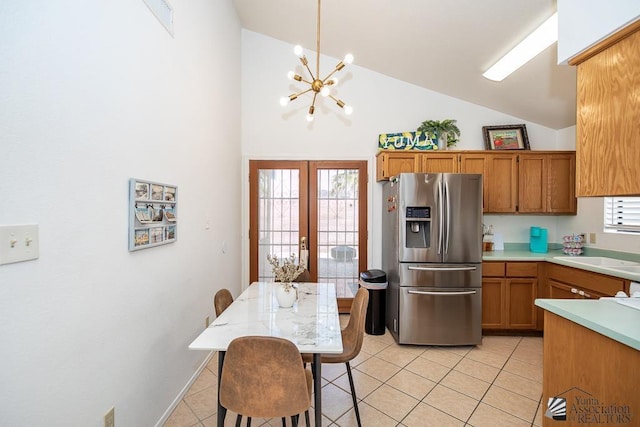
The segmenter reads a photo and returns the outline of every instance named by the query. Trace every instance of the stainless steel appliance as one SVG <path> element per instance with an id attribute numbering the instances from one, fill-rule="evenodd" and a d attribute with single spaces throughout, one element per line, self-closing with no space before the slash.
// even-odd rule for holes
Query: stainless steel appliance
<path id="1" fill-rule="evenodd" d="M 481 343 L 482 259 L 482 174 L 408 174 L 402 173 L 385 183 L 383 192 L 382 245 L 382 267 L 388 277 L 386 325 L 399 344 L 445 345 L 468 345 Z"/>

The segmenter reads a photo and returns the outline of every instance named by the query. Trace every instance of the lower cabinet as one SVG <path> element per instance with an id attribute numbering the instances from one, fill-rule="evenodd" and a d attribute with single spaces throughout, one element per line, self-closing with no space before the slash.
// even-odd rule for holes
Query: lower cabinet
<path id="1" fill-rule="evenodd" d="M 625 279 L 618 278 L 588 271 L 556 264 L 548 263 L 547 268 L 547 297 L 558 299 L 599 299 L 600 297 L 613 296 L 619 291 L 625 290 Z"/>
<path id="2" fill-rule="evenodd" d="M 489 330 L 537 330 L 537 312 L 534 302 L 537 296 L 539 262 L 484 262 L 482 286 L 483 293 L 482 308 L 482 328 Z"/>

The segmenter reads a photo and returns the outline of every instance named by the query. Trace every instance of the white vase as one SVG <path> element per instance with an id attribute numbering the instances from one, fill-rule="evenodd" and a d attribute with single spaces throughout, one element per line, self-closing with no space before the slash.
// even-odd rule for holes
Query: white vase
<path id="1" fill-rule="evenodd" d="M 276 288 L 275 293 L 279 306 L 283 308 L 287 308 L 292 307 L 296 300 L 297 295 L 296 294 L 296 289 L 291 286 L 287 286 L 280 284 L 276 284 Z"/>

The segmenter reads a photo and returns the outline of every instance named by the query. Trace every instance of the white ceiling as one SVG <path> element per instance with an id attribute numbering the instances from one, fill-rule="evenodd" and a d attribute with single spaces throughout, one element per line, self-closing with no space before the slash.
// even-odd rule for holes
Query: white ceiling
<path id="1" fill-rule="evenodd" d="M 322 0 L 320 53 L 339 58 L 350 52 L 355 56 L 354 64 L 419 86 L 477 104 L 554 129 L 575 125 L 576 91 L 575 67 L 557 65 L 557 50 L 555 44 L 501 82 L 493 82 L 482 77 L 483 72 L 556 10 L 556 0 Z M 244 28 L 294 45 L 299 44 L 315 52 L 317 0 L 233 0 Z"/>

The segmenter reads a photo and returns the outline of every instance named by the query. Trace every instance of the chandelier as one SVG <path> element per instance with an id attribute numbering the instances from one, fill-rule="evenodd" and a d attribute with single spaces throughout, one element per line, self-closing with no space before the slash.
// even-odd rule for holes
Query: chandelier
<path id="1" fill-rule="evenodd" d="M 335 101 L 338 106 L 343 109 L 346 115 L 351 115 L 353 108 L 334 96 L 331 92 L 331 87 L 338 85 L 338 79 L 332 75 L 334 74 L 353 62 L 353 55 L 347 54 L 324 79 L 320 79 L 320 18 L 321 0 L 318 0 L 317 14 L 316 53 L 316 73 L 314 74 L 310 68 L 307 58 L 304 54 L 302 46 L 298 45 L 294 47 L 294 52 L 308 72 L 310 79 L 308 80 L 292 71 L 288 71 L 288 79 L 306 83 L 310 87 L 301 91 L 280 99 L 280 105 L 285 106 L 300 96 L 308 92 L 313 92 L 313 98 L 306 117 L 309 122 L 313 121 L 315 108 L 315 104 L 318 94 L 324 97 L 328 97 Z"/>

